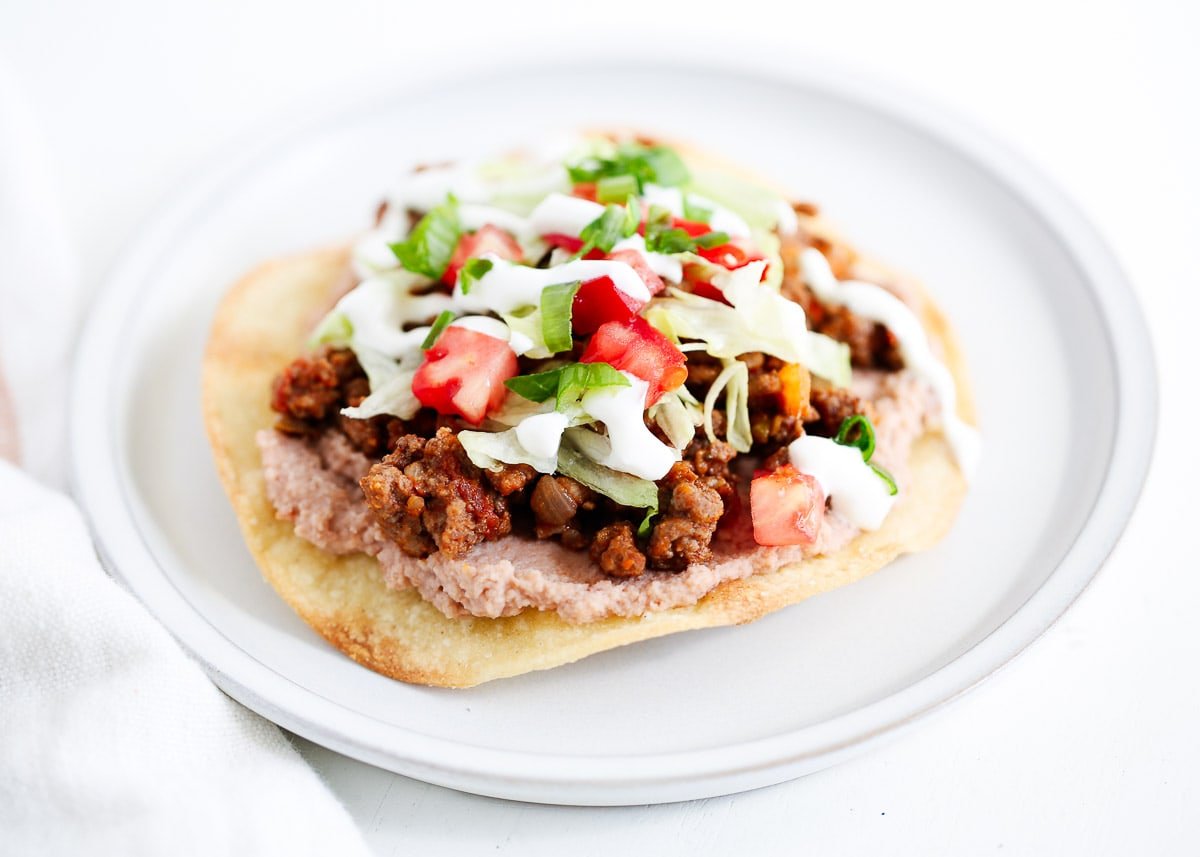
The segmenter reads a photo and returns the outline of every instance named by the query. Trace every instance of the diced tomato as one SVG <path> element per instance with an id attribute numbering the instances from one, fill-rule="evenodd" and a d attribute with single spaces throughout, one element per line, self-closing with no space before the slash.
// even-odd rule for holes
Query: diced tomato
<path id="1" fill-rule="evenodd" d="M 721 302 L 730 305 L 720 289 L 707 280 L 707 270 L 704 266 L 693 264 L 685 264 L 683 268 L 683 283 L 690 292 L 701 297 Z"/>
<path id="2" fill-rule="evenodd" d="M 520 262 L 523 256 L 520 246 L 506 231 L 492 225 L 488 224 L 473 233 L 461 236 L 448 266 L 442 277 L 443 282 L 452 287 L 456 284 L 459 271 L 469 259 L 478 257 L 489 252 L 509 261 Z"/>
<path id="3" fill-rule="evenodd" d="M 561 248 L 571 253 L 577 253 L 583 246 L 583 242 L 580 238 L 560 233 L 542 235 L 542 239 L 552 246 Z M 605 259 L 603 251 L 593 248 L 583 258 L 591 260 Z"/>
<path id="4" fill-rule="evenodd" d="M 572 191 L 572 195 L 595 202 L 597 199 L 597 188 L 595 183 L 587 182 L 574 184 Z"/>
<path id="5" fill-rule="evenodd" d="M 583 282 L 575 295 L 572 308 L 572 324 L 575 334 L 590 334 L 606 323 L 612 321 L 626 321 L 636 315 L 645 303 L 616 287 L 611 278 L 605 276 Z"/>
<path id="6" fill-rule="evenodd" d="M 750 490 L 751 515 L 755 541 L 763 546 L 808 545 L 814 542 L 823 519 L 825 508 L 825 496 L 818 482 L 810 475 L 801 473 L 788 463 L 767 475 L 758 476 L 752 480 Z"/>
<path id="7" fill-rule="evenodd" d="M 750 262 L 764 260 L 765 256 L 757 249 L 749 239 L 741 238 L 732 239 L 727 243 L 708 248 L 700 248 L 696 251 L 700 256 L 714 263 L 732 270 L 742 267 Z"/>
<path id="8" fill-rule="evenodd" d="M 541 236 L 543 240 L 552 246 L 561 248 L 573 253 L 577 252 L 583 247 L 583 241 L 578 237 L 557 233 L 552 233 Z"/>
<path id="9" fill-rule="evenodd" d="M 666 392 L 677 388 L 687 379 L 686 358 L 668 338 L 638 315 L 626 321 L 610 321 L 600 326 L 592 337 L 580 358 L 580 362 L 605 362 L 620 370 L 626 371 L 648 382 L 646 406 L 652 405 Z"/>
<path id="10" fill-rule="evenodd" d="M 688 233 L 688 235 L 694 238 L 713 231 L 711 227 L 707 224 L 700 222 L 691 221 L 680 218 L 672 217 L 672 227 L 681 229 Z"/>
<path id="11" fill-rule="evenodd" d="M 612 252 L 607 256 L 610 260 L 623 262 L 631 266 L 643 281 L 652 296 L 657 295 L 666 288 L 662 280 L 651 268 L 645 256 L 639 251 L 632 249 L 625 249 Z"/>
<path id="12" fill-rule="evenodd" d="M 499 408 L 507 393 L 504 381 L 518 374 L 517 358 L 507 343 L 495 337 L 462 327 L 450 326 L 444 330 L 432 348 L 425 351 L 425 361 L 418 369 L 413 379 L 412 390 L 419 401 L 443 414 L 458 414 L 477 426 L 487 414 Z"/>

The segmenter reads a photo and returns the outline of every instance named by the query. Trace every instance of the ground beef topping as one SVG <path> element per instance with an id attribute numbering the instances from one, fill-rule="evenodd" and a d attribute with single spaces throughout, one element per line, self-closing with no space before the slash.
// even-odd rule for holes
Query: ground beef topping
<path id="1" fill-rule="evenodd" d="M 460 558 L 481 541 L 498 539 L 512 531 L 512 521 L 506 501 L 469 459 L 452 430 L 443 426 L 428 441 L 413 434 L 401 437 L 393 451 L 371 467 L 360 483 L 368 504 L 386 533 L 410 556 L 425 557 L 437 549 L 450 558 Z"/>
<path id="2" fill-rule="evenodd" d="M 358 405 L 371 393 L 367 376 L 350 349 L 328 348 L 294 361 L 275 380 L 270 405 L 280 415 L 276 428 L 285 434 L 312 440 L 334 430 L 373 463 L 359 485 L 379 529 L 407 555 L 424 558 L 438 551 L 449 559 L 462 558 L 475 546 L 515 531 L 588 553 L 600 571 L 614 578 L 632 578 L 651 571 L 677 571 L 712 560 L 712 541 L 719 527 L 739 513 L 738 477 L 730 467 L 737 453 L 725 440 L 725 414 L 719 409 L 713 413 L 713 440 L 699 435 L 659 484 L 659 510 L 639 536 L 645 510 L 624 508 L 567 476 L 540 474 L 528 465 L 502 465 L 499 469 L 482 471 L 471 462 L 456 436 L 463 423 L 424 408 L 408 421 L 389 416 L 353 420 L 340 411 Z M 785 462 L 787 445 L 803 433 L 834 436 L 844 419 L 859 412 L 873 417 L 870 405 L 850 392 L 811 381 L 806 370 L 761 352 L 738 357 L 748 366 L 751 453 L 758 466 L 769 468 Z M 856 259 L 845 247 L 802 232 L 784 243 L 785 274 L 782 292 L 804 306 L 810 327 L 848 344 L 854 365 L 892 370 L 903 366 L 894 341 L 883 327 L 840 308 L 823 306 L 804 285 L 797 254 L 811 245 L 826 255 L 838 277 L 848 276 Z M 688 388 L 702 400 L 723 368 L 721 362 L 700 350 L 687 353 Z M 521 372 L 537 372 L 539 365 L 522 357 Z"/>

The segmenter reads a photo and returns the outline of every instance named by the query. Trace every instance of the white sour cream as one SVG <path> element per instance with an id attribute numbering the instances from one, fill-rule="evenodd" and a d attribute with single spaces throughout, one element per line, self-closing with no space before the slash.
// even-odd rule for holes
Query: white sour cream
<path id="1" fill-rule="evenodd" d="M 546 459 L 556 459 L 563 434 L 569 423 L 569 417 L 565 414 L 556 411 L 525 417 L 515 428 L 515 435 L 521 446 L 533 456 Z"/>
<path id="2" fill-rule="evenodd" d="M 897 497 L 889 494 L 888 486 L 863 460 L 861 451 L 856 447 L 839 444 L 828 438 L 804 434 L 789 445 L 789 460 L 796 469 L 815 478 L 830 501 L 834 511 L 853 525 L 863 530 L 876 530 L 883 524 Z"/>
<path id="3" fill-rule="evenodd" d="M 980 453 L 980 441 L 977 430 L 960 419 L 957 414 L 957 390 L 951 373 L 932 353 L 925 330 L 911 309 L 891 293 L 878 286 L 857 281 L 838 281 L 834 276 L 825 257 L 817 249 L 809 248 L 801 256 L 804 278 L 816 296 L 822 302 L 844 306 L 856 314 L 884 325 L 896 338 L 907 368 L 930 385 L 939 399 L 944 433 L 965 477 L 969 480 L 975 471 Z"/>
<path id="4" fill-rule="evenodd" d="M 661 479 L 680 458 L 680 452 L 658 440 L 646 426 L 643 417 L 648 386 L 647 382 L 627 372 L 621 372 L 631 382 L 629 387 L 609 387 L 596 389 L 583 396 L 581 406 L 588 415 L 604 423 L 607 429 L 610 448 L 607 454 L 595 460 L 607 467 L 653 481 Z"/>
<path id="5" fill-rule="evenodd" d="M 539 269 L 513 263 L 491 254 L 484 254 L 482 258 L 492 261 L 493 268 L 472 284 L 468 294 L 462 294 L 461 283 L 456 285 L 452 300 L 455 306 L 464 311 L 508 314 L 521 307 L 540 305 L 541 293 L 548 286 L 576 281 L 585 281 L 605 276 L 609 277 L 617 288 L 643 303 L 650 301 L 650 293 L 644 282 L 631 266 L 623 262 L 607 260 L 578 260 L 546 269 Z"/>
<path id="6" fill-rule="evenodd" d="M 525 224 L 525 233 L 535 235 L 560 234 L 578 236 L 583 229 L 598 218 L 604 213 L 605 206 L 585 199 L 560 193 L 552 193 L 547 196 L 533 210 Z"/>
<path id="7" fill-rule="evenodd" d="M 449 327 L 459 327 L 477 332 L 506 342 L 516 355 L 520 356 L 533 348 L 535 343 L 528 336 L 512 329 L 503 321 L 487 316 L 462 316 L 450 323 Z"/>
<path id="8" fill-rule="evenodd" d="M 415 296 L 408 294 L 409 284 L 402 278 L 389 279 L 381 276 L 369 278 L 340 299 L 336 309 L 344 314 L 353 327 L 355 342 L 393 358 L 399 359 L 419 346 L 429 328 L 406 331 L 399 329 L 405 324 L 425 321 L 454 306 L 452 298 L 444 293 Z"/>

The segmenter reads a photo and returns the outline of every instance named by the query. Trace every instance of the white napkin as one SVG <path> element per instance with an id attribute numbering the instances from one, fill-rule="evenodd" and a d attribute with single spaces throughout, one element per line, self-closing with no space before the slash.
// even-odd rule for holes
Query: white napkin
<path id="1" fill-rule="evenodd" d="M 37 483 L 61 487 L 66 471 L 65 426 L 69 352 L 81 307 L 73 259 L 56 211 L 53 188 L 28 115 L 0 70 L 0 379 L 0 450 L 0 457 L 13 454 L 12 413 L 25 474 L 0 460 L 0 854 L 75 855 L 365 855 L 366 845 L 346 812 L 275 727 L 224 696 L 136 600 L 107 577 L 99 565 L 80 513 L 65 495 Z"/>

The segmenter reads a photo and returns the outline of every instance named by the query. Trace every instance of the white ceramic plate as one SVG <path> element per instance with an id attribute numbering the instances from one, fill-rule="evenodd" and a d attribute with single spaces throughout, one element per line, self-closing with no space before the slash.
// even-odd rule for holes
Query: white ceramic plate
<path id="1" fill-rule="evenodd" d="M 1124 526 L 1141 486 L 1154 435 L 1155 387 L 1152 356 L 1139 311 L 1111 255 L 1082 218 L 1031 168 L 985 136 L 901 94 L 812 74 L 792 81 L 693 69 L 675 71 L 625 65 L 499 72 L 405 91 L 249 149 L 179 192 L 134 242 L 90 317 L 73 386 L 75 479 L 106 562 L 234 697 L 284 727 L 338 751 L 413 777 L 482 794 L 556 803 L 617 804 L 681 800 L 759 787 L 826 767 L 969 688 L 1023 649 L 1056 619 L 1092 577 Z M 365 226 L 382 191 L 409 163 L 467 154 L 575 126 L 622 125 L 668 133 L 744 162 L 821 205 L 860 247 L 926 280 L 965 340 L 983 427 L 985 457 L 955 531 L 933 551 L 904 559 L 858 584 L 779 612 L 749 626 L 680 634 L 592 657 L 573 665 L 462 691 L 412 687 L 380 677 L 337 653 L 298 619 L 259 577 L 216 478 L 201 424 L 198 380 L 201 351 L 215 303 L 237 276 L 264 259 L 340 239 Z M 663 93 L 704 92 L 705 113 Z"/>

